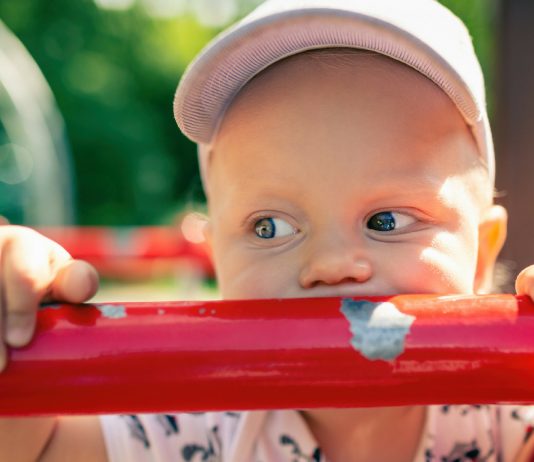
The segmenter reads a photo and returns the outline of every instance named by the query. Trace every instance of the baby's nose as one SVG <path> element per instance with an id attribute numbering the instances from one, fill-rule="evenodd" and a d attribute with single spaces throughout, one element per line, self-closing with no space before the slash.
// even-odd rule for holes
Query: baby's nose
<path id="1" fill-rule="evenodd" d="M 345 283 L 362 283 L 370 279 L 372 275 L 372 268 L 371 263 L 367 257 L 362 252 L 357 250 L 354 246 L 338 244 L 329 246 L 329 247 L 313 253 L 303 267 L 300 274 L 300 285 L 304 288 L 311 288 L 320 285 L 335 285 Z"/>

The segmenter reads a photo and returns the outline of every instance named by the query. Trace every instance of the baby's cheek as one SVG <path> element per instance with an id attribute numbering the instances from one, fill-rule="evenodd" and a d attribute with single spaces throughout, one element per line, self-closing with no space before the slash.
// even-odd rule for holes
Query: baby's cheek
<path id="1" fill-rule="evenodd" d="M 476 254 L 474 244 L 464 236 L 458 236 L 441 232 L 433 241 L 431 245 L 421 249 L 417 265 L 421 274 L 421 280 L 425 281 L 427 291 L 434 293 L 472 293 L 476 266 Z"/>
<path id="2" fill-rule="evenodd" d="M 295 278 L 291 271 L 291 265 L 286 265 L 282 263 L 272 261 L 268 258 L 247 258 L 234 254 L 232 259 L 230 256 L 226 259 L 232 262 L 229 264 L 223 264 L 219 269 L 218 280 L 221 296 L 226 299 L 245 299 L 268 298 L 279 298 L 287 296 L 291 283 Z"/>

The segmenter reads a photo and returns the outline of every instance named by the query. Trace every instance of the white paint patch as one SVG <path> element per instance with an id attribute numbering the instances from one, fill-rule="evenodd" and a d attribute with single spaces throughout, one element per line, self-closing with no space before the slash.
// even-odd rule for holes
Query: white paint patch
<path id="1" fill-rule="evenodd" d="M 123 305 L 99 305 L 95 307 L 101 312 L 102 316 L 107 318 L 116 319 L 123 318 L 127 316 L 125 308 Z"/>
<path id="2" fill-rule="evenodd" d="M 408 334 L 415 317 L 400 312 L 395 305 L 389 302 L 376 303 L 362 300 L 343 299 L 341 307 L 341 311 L 349 322 L 349 327 L 352 334 L 351 345 L 365 357 L 371 360 L 392 360 L 399 356 L 404 350 L 406 334 Z"/>

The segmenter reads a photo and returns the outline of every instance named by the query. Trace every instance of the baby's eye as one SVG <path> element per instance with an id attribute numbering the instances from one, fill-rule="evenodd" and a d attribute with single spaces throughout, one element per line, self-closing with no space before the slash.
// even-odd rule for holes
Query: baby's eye
<path id="1" fill-rule="evenodd" d="M 415 222 L 415 218 L 407 214 L 396 212 L 384 211 L 372 215 L 367 222 L 367 228 L 373 230 L 383 232 L 387 232 L 405 227 Z"/>
<path id="2" fill-rule="evenodd" d="M 284 220 L 279 218 L 265 217 L 255 222 L 254 226 L 254 230 L 256 234 L 259 238 L 266 239 L 272 239 L 276 237 L 283 237 L 291 235 L 296 234 L 296 229 Z"/>

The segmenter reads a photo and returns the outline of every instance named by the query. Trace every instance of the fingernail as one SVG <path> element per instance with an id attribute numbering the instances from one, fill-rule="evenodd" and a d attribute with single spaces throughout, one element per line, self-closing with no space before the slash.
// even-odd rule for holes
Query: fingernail
<path id="1" fill-rule="evenodd" d="M 17 347 L 26 345 L 31 338 L 32 334 L 31 324 L 27 326 L 18 324 L 14 326 L 7 326 L 6 337 L 6 343 L 13 347 Z"/>

